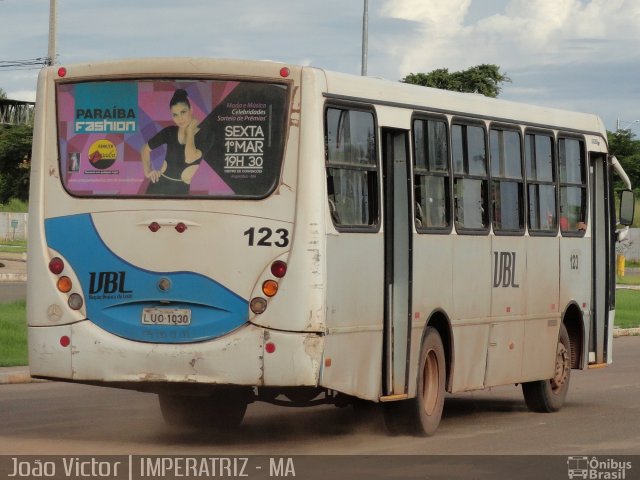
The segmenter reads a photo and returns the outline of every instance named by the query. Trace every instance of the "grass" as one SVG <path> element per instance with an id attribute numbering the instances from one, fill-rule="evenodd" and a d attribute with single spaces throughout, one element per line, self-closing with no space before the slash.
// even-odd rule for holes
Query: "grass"
<path id="1" fill-rule="evenodd" d="M 27 240 L 0 240 L 0 253 L 25 253 L 27 250 Z"/>
<path id="2" fill-rule="evenodd" d="M 621 328 L 634 328 L 640 326 L 640 291 L 618 289 L 616 293 L 616 305 L 615 326 Z"/>
<path id="3" fill-rule="evenodd" d="M 15 302 L 0 304 L 0 367 L 28 365 L 27 337 L 26 314 L 26 302 L 23 300 Z"/>
<path id="4" fill-rule="evenodd" d="M 17 199 L 10 199 L 6 204 L 0 204 L 0 212 L 24 213 L 28 211 L 28 203 Z"/>

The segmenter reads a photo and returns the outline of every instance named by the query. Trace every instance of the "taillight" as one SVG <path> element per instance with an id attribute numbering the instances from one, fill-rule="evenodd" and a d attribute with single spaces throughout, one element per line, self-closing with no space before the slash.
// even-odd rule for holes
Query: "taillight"
<path id="1" fill-rule="evenodd" d="M 60 275 L 64 270 L 65 270 L 65 262 L 59 257 L 55 257 L 50 260 L 48 267 L 51 273 L 59 276 L 56 280 L 56 287 L 58 291 L 64 294 L 69 294 L 67 301 L 69 308 L 76 311 L 81 309 L 84 304 L 84 299 L 79 293 L 71 293 L 74 287 L 72 279 L 68 275 Z M 54 307 L 59 308 L 55 304 Z"/>
<path id="2" fill-rule="evenodd" d="M 276 281 L 272 280 L 267 280 L 263 283 L 262 287 L 262 291 L 267 297 L 271 297 L 275 296 L 278 290 L 278 284 Z"/>
<path id="3" fill-rule="evenodd" d="M 57 257 L 55 257 L 50 260 L 49 265 L 49 269 L 52 273 L 57 275 L 61 273 L 64 269 L 65 265 L 64 266 L 64 262 L 61 258 Z"/>
<path id="4" fill-rule="evenodd" d="M 279 287 L 279 279 L 281 279 L 287 274 L 287 263 L 281 260 L 274 260 L 270 266 L 269 271 L 274 278 L 268 278 L 262 282 L 260 292 L 259 294 L 264 296 L 254 297 L 250 302 L 250 310 L 255 314 L 263 314 L 267 307 L 269 299 L 273 297 L 278 293 Z"/>
<path id="5" fill-rule="evenodd" d="M 267 300 L 263 298 L 259 297 L 256 297 L 252 299 L 250 303 L 250 307 L 251 311 L 255 314 L 261 314 L 266 310 L 267 306 Z"/>
<path id="6" fill-rule="evenodd" d="M 277 278 L 281 278 L 285 276 L 287 270 L 287 266 L 285 262 L 278 260 L 274 262 L 273 262 L 271 266 L 271 273 Z"/>
<path id="7" fill-rule="evenodd" d="M 74 310 L 79 310 L 82 308 L 83 304 L 83 299 L 80 294 L 74 293 L 69 296 L 68 303 L 69 307 Z"/>
<path id="8" fill-rule="evenodd" d="M 66 276 L 63 276 L 58 279 L 57 283 L 57 287 L 59 291 L 63 293 L 67 293 L 71 291 L 72 287 L 72 282 L 70 278 Z"/>

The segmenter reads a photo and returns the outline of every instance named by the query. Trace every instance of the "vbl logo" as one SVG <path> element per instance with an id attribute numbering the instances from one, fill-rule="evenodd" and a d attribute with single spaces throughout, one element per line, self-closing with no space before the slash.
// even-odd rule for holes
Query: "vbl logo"
<path id="1" fill-rule="evenodd" d="M 89 294 L 95 294 L 101 292 L 105 294 L 122 293 L 132 293 L 132 290 L 125 290 L 125 279 L 126 273 L 122 271 L 120 272 L 90 272 L 90 283 Z"/>

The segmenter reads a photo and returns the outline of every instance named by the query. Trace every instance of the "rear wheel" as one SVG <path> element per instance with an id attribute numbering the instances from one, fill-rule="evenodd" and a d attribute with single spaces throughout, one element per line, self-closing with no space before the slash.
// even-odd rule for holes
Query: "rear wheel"
<path id="1" fill-rule="evenodd" d="M 240 425 L 244 417 L 250 397 L 245 391 L 224 390 L 208 395 L 186 395 L 159 393 L 159 401 L 162 415 L 166 423 L 172 425 L 205 428 L 223 429 L 236 427 Z"/>
<path id="2" fill-rule="evenodd" d="M 416 397 L 408 400 L 384 404 L 385 425 L 391 434 L 410 434 L 424 436 L 429 436 L 434 434 L 440 422 L 444 405 L 446 370 L 444 348 L 439 333 L 434 328 L 428 327 L 423 340 L 418 371 Z"/>
<path id="3" fill-rule="evenodd" d="M 549 380 L 538 381 L 523 383 L 522 388 L 526 404 L 529 409 L 536 412 L 548 413 L 558 411 L 563 405 L 569 387 L 571 368 L 571 349 L 570 340 L 564 324 L 562 324 L 560 330 L 557 347 L 555 365 L 554 377 Z"/>

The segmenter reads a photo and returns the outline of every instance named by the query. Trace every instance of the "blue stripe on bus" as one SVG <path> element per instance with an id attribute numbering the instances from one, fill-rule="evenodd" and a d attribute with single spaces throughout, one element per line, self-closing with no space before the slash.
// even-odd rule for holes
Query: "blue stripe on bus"
<path id="1" fill-rule="evenodd" d="M 209 277 L 193 272 L 184 271 L 170 272 L 156 272 L 138 267 L 115 254 L 104 242 L 98 233 L 89 214 L 80 214 L 49 219 L 45 221 L 46 240 L 49 247 L 59 252 L 80 281 L 88 319 L 108 332 L 132 340 L 156 343 L 185 343 L 209 340 L 229 333 L 248 322 L 248 301 Z M 144 307 L 173 308 L 191 309 L 191 324 L 187 326 L 181 325 L 142 325 L 142 312 Z M 164 278 L 169 279 L 171 287 L 168 291 L 161 291 L 157 284 Z"/>

